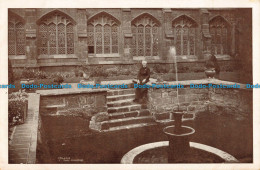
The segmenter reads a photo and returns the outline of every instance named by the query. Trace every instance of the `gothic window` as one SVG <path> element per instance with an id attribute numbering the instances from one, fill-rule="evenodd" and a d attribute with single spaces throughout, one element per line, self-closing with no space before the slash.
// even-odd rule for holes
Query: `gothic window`
<path id="1" fill-rule="evenodd" d="M 209 25 L 210 25 L 211 43 L 211 49 L 214 54 L 218 54 L 222 55 L 227 54 L 229 53 L 228 46 L 228 23 L 221 17 L 216 17 L 210 21 Z"/>
<path id="2" fill-rule="evenodd" d="M 174 20 L 172 24 L 175 38 L 176 51 L 177 55 L 195 55 L 195 51 L 196 43 L 195 45 L 196 39 L 196 29 L 197 25 L 195 21 L 194 21 L 190 18 L 186 16 L 181 16 Z"/>
<path id="3" fill-rule="evenodd" d="M 88 31 L 88 50 L 90 54 L 118 54 L 119 52 L 119 40 L 118 42 L 119 36 L 119 24 L 117 20 L 105 13 L 101 13 L 88 21 L 88 27 L 87 25 Z"/>
<path id="4" fill-rule="evenodd" d="M 131 52 L 133 56 L 158 56 L 158 48 L 159 28 L 159 24 L 155 19 L 148 15 L 143 15 L 136 19 L 132 22 L 132 31 L 133 35 L 132 44 L 132 48 Z"/>
<path id="5" fill-rule="evenodd" d="M 54 13 L 53 15 L 50 15 L 42 19 L 40 22 L 38 32 L 39 30 L 38 49 L 38 53 L 41 55 L 45 55 L 64 54 L 74 54 L 74 33 L 73 29 L 74 27 L 71 20 L 67 17 L 63 15 L 58 13 Z"/>
<path id="6" fill-rule="evenodd" d="M 24 24 L 18 19 L 12 16 L 9 16 L 8 25 L 8 55 L 25 55 L 25 31 Z"/>

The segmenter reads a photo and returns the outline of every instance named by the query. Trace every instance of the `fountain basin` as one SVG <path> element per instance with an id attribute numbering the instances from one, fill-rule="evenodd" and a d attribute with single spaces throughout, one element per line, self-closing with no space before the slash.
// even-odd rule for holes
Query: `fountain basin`
<path id="1" fill-rule="evenodd" d="M 121 160 L 122 165 L 123 164 L 146 163 L 168 163 L 167 156 L 167 151 L 166 151 L 169 146 L 169 141 L 159 141 L 161 142 L 156 142 L 142 145 L 135 148 L 126 153 Z M 188 163 L 221 163 L 219 162 L 226 163 L 237 163 L 238 161 L 237 159 L 228 153 L 216 148 L 203 144 L 193 142 L 189 142 L 190 148 L 191 146 L 192 153 L 194 153 L 197 155 L 191 155 L 186 159 L 190 159 Z M 204 159 L 207 158 L 208 162 Z"/>

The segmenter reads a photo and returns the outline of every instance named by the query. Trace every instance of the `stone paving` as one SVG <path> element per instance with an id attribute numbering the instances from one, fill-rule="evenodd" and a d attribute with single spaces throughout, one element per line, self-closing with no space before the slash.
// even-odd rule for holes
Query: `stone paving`
<path id="1" fill-rule="evenodd" d="M 28 104 L 28 116 L 24 124 L 18 125 L 14 128 L 13 134 L 11 136 L 11 140 L 9 144 L 9 163 L 19 164 L 36 163 L 36 150 L 37 138 L 38 120 L 40 95 L 34 93 L 30 93 L 29 95 Z"/>

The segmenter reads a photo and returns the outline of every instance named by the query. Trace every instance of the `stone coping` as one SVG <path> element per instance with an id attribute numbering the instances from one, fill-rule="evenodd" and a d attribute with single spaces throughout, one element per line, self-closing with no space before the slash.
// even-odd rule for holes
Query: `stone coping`
<path id="1" fill-rule="evenodd" d="M 152 78 L 150 78 L 150 81 L 146 84 L 150 85 L 155 84 L 163 84 L 176 85 L 180 84 L 186 86 L 192 84 L 198 85 L 201 84 L 208 84 L 221 85 L 219 84 L 226 85 L 233 85 L 235 84 L 240 85 L 240 88 L 245 89 L 247 89 L 245 84 L 238 83 L 234 82 L 226 81 L 213 78 L 214 79 L 210 78 L 197 80 L 191 80 L 175 81 L 169 81 L 157 82 L 157 80 Z M 109 84 L 131 84 L 132 82 L 132 80 L 118 80 L 114 81 L 102 81 L 101 83 L 102 85 Z"/>
<path id="2" fill-rule="evenodd" d="M 137 147 L 131 150 L 125 154 L 121 160 L 121 164 L 133 164 L 134 158 L 138 155 L 145 151 L 152 149 L 161 147 L 165 147 L 169 146 L 169 141 L 160 141 L 162 142 L 157 142 L 145 144 Z M 227 163 L 238 163 L 239 161 L 234 157 L 228 153 L 216 148 L 203 144 L 192 142 L 190 142 L 190 147 L 208 152 L 217 156 L 223 159 Z"/>
<path id="3" fill-rule="evenodd" d="M 169 84 L 170 85 L 176 85 L 180 84 L 185 86 L 188 85 L 193 84 L 197 85 L 202 84 L 208 84 L 221 85 L 219 84 L 226 85 L 240 85 L 240 88 L 238 89 L 247 89 L 246 86 L 246 84 L 243 84 L 235 82 L 226 81 L 213 78 L 208 78 L 206 79 L 195 80 L 191 80 L 177 81 L 179 82 L 175 81 L 171 81 L 161 82 L 162 84 L 165 83 Z M 158 82 L 157 84 L 159 84 Z"/>
<path id="4" fill-rule="evenodd" d="M 146 84 L 149 85 L 155 84 L 160 85 L 166 84 L 169 85 L 176 85 L 180 84 L 185 86 L 189 86 L 190 84 L 201 85 L 199 84 L 207 85 L 205 84 L 222 85 L 240 85 L 240 88 L 236 88 L 238 89 L 249 90 L 253 90 L 249 88 L 246 88 L 246 84 L 244 84 L 233 82 L 225 81 L 213 78 L 194 80 L 174 81 L 169 81 L 157 82 L 157 80 L 150 77 L 150 81 Z M 100 92 L 105 92 L 111 89 L 106 88 L 77 88 L 77 84 L 80 84 L 78 83 L 67 83 L 72 85 L 72 88 L 68 89 L 60 89 L 40 90 L 36 90 L 36 93 L 40 94 L 42 96 L 63 95 L 70 94 L 95 93 Z M 133 83 L 133 80 L 112 80 L 110 81 L 101 81 L 100 85 L 105 85 L 109 84 L 114 85 L 119 85 L 123 84 L 128 85 Z M 86 81 L 85 82 L 81 82 L 79 83 L 93 85 L 95 81 Z M 232 88 L 223 88 L 226 89 L 234 89 Z M 118 91 L 121 88 L 117 88 Z"/>
<path id="5" fill-rule="evenodd" d="M 53 90 L 55 89 L 49 90 L 36 90 L 36 93 L 41 95 L 42 96 L 53 96 L 62 95 L 77 94 L 88 93 L 92 93 L 105 92 L 108 90 L 106 89 L 95 89 L 83 88 L 85 89 L 77 88 L 78 89 L 72 88 L 74 89 L 57 89 Z"/>

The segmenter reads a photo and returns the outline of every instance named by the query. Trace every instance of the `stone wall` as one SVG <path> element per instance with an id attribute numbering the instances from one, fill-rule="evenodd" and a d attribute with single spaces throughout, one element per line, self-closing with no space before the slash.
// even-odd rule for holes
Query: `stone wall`
<path id="1" fill-rule="evenodd" d="M 149 89 L 149 104 L 148 106 L 152 113 L 153 113 L 157 120 L 166 120 L 173 119 L 173 118 L 170 113 L 178 109 L 177 89 L 176 88 L 172 89 L 168 89 L 162 88 L 164 89 L 151 88 L 153 89 Z M 185 111 L 188 113 L 184 115 L 184 118 L 194 118 L 196 113 L 207 110 L 206 104 L 209 99 L 209 93 L 208 89 L 192 89 L 191 90 L 189 86 L 184 86 L 184 88 L 182 88 L 178 89 L 179 103 L 180 109 Z"/>
<path id="2" fill-rule="evenodd" d="M 105 112 L 107 111 L 106 102 L 106 90 L 94 90 L 90 92 L 83 91 L 79 92 L 66 92 L 65 90 L 63 94 L 48 93 L 50 94 L 43 94 L 46 92 L 41 92 L 40 109 L 40 113 L 44 115 L 63 115 L 70 114 L 76 112 L 73 110 L 82 109 L 84 110 L 78 110 L 80 113 L 86 110 L 86 114 L 90 114 L 88 115 L 94 114 L 100 112 Z"/>
<path id="3" fill-rule="evenodd" d="M 190 83 L 200 85 L 200 84 L 207 85 L 210 83 L 215 85 L 226 84 L 236 84 L 234 83 L 228 82 L 212 79 L 213 80 L 191 81 L 180 81 L 179 84 L 184 85 L 183 88 L 178 88 L 179 103 L 180 109 L 186 111 L 188 114 L 184 114 L 184 118 L 190 118 L 194 119 L 198 113 L 203 112 L 210 113 L 216 111 L 223 111 L 223 113 L 241 114 L 241 116 L 249 117 L 249 120 L 252 115 L 253 98 L 252 97 L 252 90 L 248 89 L 245 89 L 243 84 L 241 88 L 232 88 L 228 89 L 222 88 L 190 88 Z M 171 88 L 167 89 L 163 88 L 149 88 L 149 102 L 148 107 L 154 115 L 158 121 L 165 121 L 173 119 L 170 113 L 178 109 L 177 88 Z M 176 82 L 170 82 L 169 85 L 176 85 Z"/>
<path id="4" fill-rule="evenodd" d="M 252 89 L 211 89 L 210 92 L 210 102 L 214 104 L 209 104 L 209 108 L 210 112 L 213 112 L 221 110 L 225 113 L 228 114 L 232 114 L 232 115 L 236 114 L 238 119 L 243 118 L 241 119 L 246 118 L 250 120 L 252 119 L 253 107 L 253 93 Z"/>
<path id="5" fill-rule="evenodd" d="M 18 67 L 22 68 L 25 66 L 36 68 L 46 68 L 63 66 L 66 67 L 75 67 L 83 62 L 89 64 L 110 64 L 110 65 L 127 63 L 132 64 L 141 59 L 145 59 L 157 62 L 157 63 L 168 59 L 167 53 L 168 49 L 173 43 L 175 38 L 173 34 L 172 21 L 177 18 L 184 15 L 195 21 L 198 25 L 196 32 L 196 56 L 178 56 L 185 61 L 197 62 L 205 59 L 205 54 L 210 52 L 210 34 L 208 38 L 203 37 L 209 32 L 208 22 L 213 18 L 217 16 L 223 17 L 230 25 L 232 38 L 230 44 L 230 56 L 235 60 L 243 59 L 243 61 L 251 60 L 252 51 L 247 49 L 250 48 L 250 44 L 251 22 L 249 18 L 251 10 L 245 9 L 207 9 L 161 8 L 156 8 L 152 9 L 148 8 L 113 8 L 109 9 L 103 8 L 96 9 L 88 8 L 82 8 L 78 9 L 74 8 L 58 8 L 20 9 L 9 9 L 9 14 L 23 19 L 25 26 L 26 44 L 25 48 L 26 53 L 22 56 L 9 56 L 12 61 L 13 67 Z M 74 55 L 60 55 L 48 57 L 40 57 L 37 51 L 39 35 L 38 34 L 38 23 L 44 16 L 54 13 L 52 12 L 57 12 L 70 18 L 75 25 L 74 34 Z M 88 42 L 87 23 L 89 19 L 101 13 L 102 12 L 106 15 L 110 15 L 120 21 L 119 40 L 119 52 L 118 56 L 108 57 L 109 56 L 99 57 L 90 57 L 88 53 Z M 131 45 L 132 37 L 131 22 L 136 18 L 144 14 L 148 14 L 160 22 L 159 30 L 160 34 L 158 40 L 158 51 L 159 55 L 150 57 L 139 56 L 135 58 L 128 52 Z M 247 39 L 246 43 L 241 40 Z"/>

